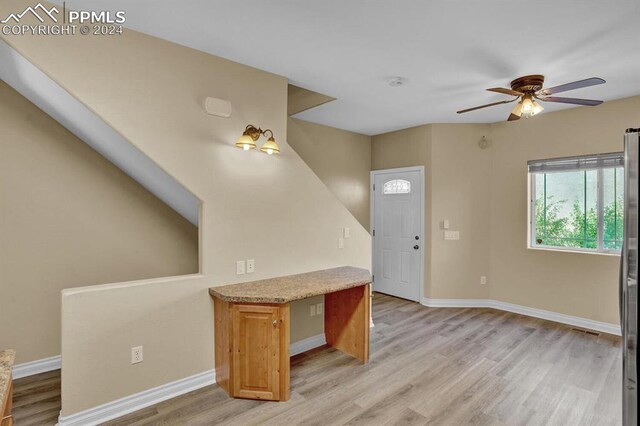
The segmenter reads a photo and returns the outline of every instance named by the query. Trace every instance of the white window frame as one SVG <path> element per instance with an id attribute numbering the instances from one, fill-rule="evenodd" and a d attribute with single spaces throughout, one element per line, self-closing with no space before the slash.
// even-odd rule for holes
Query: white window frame
<path id="1" fill-rule="evenodd" d="M 546 173 L 543 171 L 528 172 L 529 203 L 528 214 L 528 249 L 539 250 L 582 253 L 616 256 L 621 256 L 621 250 L 609 249 L 603 247 L 604 225 L 603 217 L 604 215 L 604 188 L 602 184 L 604 175 L 603 171 L 605 167 L 595 168 L 597 172 L 597 210 L 598 222 L 597 245 L 597 249 L 592 249 L 576 247 L 565 247 L 540 244 L 535 243 L 536 239 L 535 214 L 536 208 L 536 183 L 535 174 Z M 579 172 L 579 169 L 574 170 Z"/>

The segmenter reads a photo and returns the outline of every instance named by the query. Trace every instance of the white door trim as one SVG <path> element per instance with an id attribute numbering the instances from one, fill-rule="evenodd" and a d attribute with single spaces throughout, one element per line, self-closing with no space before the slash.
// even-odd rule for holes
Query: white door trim
<path id="1" fill-rule="evenodd" d="M 404 172 L 418 172 L 422 183 L 422 193 L 420 197 L 420 229 L 421 247 L 423 248 L 422 255 L 420 258 L 419 279 L 420 284 L 419 289 L 419 301 L 416 303 L 421 303 L 424 297 L 424 268 L 426 243 L 424 230 L 425 224 L 425 194 L 426 192 L 424 166 L 413 166 L 407 167 L 388 169 L 376 170 L 370 171 L 370 233 L 372 236 L 372 248 L 371 257 L 372 273 L 374 277 L 376 276 L 375 251 L 376 238 L 373 235 L 373 230 L 375 223 L 375 193 L 373 189 L 376 176 L 380 175 Z M 372 287 L 375 287 L 375 280 Z"/>

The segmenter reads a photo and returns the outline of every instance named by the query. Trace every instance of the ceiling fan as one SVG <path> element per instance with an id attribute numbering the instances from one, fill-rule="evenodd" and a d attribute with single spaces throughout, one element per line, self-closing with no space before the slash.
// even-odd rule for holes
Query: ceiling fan
<path id="1" fill-rule="evenodd" d="M 600 105 L 604 101 L 598 100 L 559 97 L 549 96 L 557 93 L 606 83 L 604 79 L 594 77 L 561 85 L 550 88 L 543 89 L 544 79 L 544 75 L 530 75 L 516 78 L 510 83 L 511 89 L 507 88 L 490 88 L 486 90 L 490 91 L 515 96 L 514 99 L 496 102 L 484 105 L 457 111 L 460 114 L 492 106 L 509 103 L 519 100 L 518 104 L 514 107 L 507 121 L 514 121 L 519 119 L 523 116 L 526 118 L 536 115 L 544 109 L 536 100 L 547 102 L 553 102 L 591 106 L 595 106 Z"/>

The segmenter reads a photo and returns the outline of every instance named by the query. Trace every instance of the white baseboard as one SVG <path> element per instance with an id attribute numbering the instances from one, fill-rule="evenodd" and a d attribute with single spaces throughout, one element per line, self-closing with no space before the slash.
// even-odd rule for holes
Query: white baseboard
<path id="1" fill-rule="evenodd" d="M 290 346 L 290 356 L 293 356 L 305 352 L 309 350 L 326 344 L 326 339 L 324 333 L 323 333 L 292 343 Z"/>
<path id="2" fill-rule="evenodd" d="M 58 426 L 73 426 L 77 425 L 88 426 L 96 425 L 125 415 L 152 405 L 178 396 L 215 383 L 215 370 L 212 370 L 201 373 L 134 394 L 87 410 L 64 417 L 60 416 L 58 422 Z"/>
<path id="3" fill-rule="evenodd" d="M 489 299 L 437 299 L 423 298 L 422 304 L 431 307 L 463 307 L 486 308 L 491 308 L 552 321 L 565 324 L 587 329 L 615 335 L 621 335 L 621 329 L 619 325 L 597 321 L 585 318 L 573 316 L 555 312 Z"/>
<path id="4" fill-rule="evenodd" d="M 96 425 L 125 415 L 149 406 L 215 383 L 215 372 L 212 370 L 160 386 L 68 416 L 59 417 L 58 426 L 73 426 L 77 425 L 88 426 Z M 326 344 L 325 334 L 319 334 L 291 344 L 290 349 L 290 355 L 292 356 Z"/>
<path id="5" fill-rule="evenodd" d="M 422 301 L 421 305 L 432 307 L 441 307 L 462 308 L 466 307 L 479 308 L 494 307 L 489 305 L 494 301 L 487 299 L 431 299 L 425 297 Z"/>
<path id="6" fill-rule="evenodd" d="M 13 379 L 19 379 L 25 377 L 50 371 L 61 369 L 61 355 L 48 358 L 42 359 L 25 363 L 14 365 L 12 371 Z"/>

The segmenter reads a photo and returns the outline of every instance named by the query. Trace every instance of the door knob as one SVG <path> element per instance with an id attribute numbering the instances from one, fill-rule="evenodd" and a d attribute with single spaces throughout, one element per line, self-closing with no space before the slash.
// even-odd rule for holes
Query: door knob
<path id="1" fill-rule="evenodd" d="M 419 236 L 417 234 L 415 237 L 415 240 L 419 240 Z"/>
<path id="2" fill-rule="evenodd" d="M 276 320 L 275 319 L 272 323 L 273 327 L 277 327 L 278 321 Z"/>
<path id="3" fill-rule="evenodd" d="M 417 244 L 412 247 L 416 250 L 420 249 L 419 248 L 419 244 L 418 246 Z"/>

